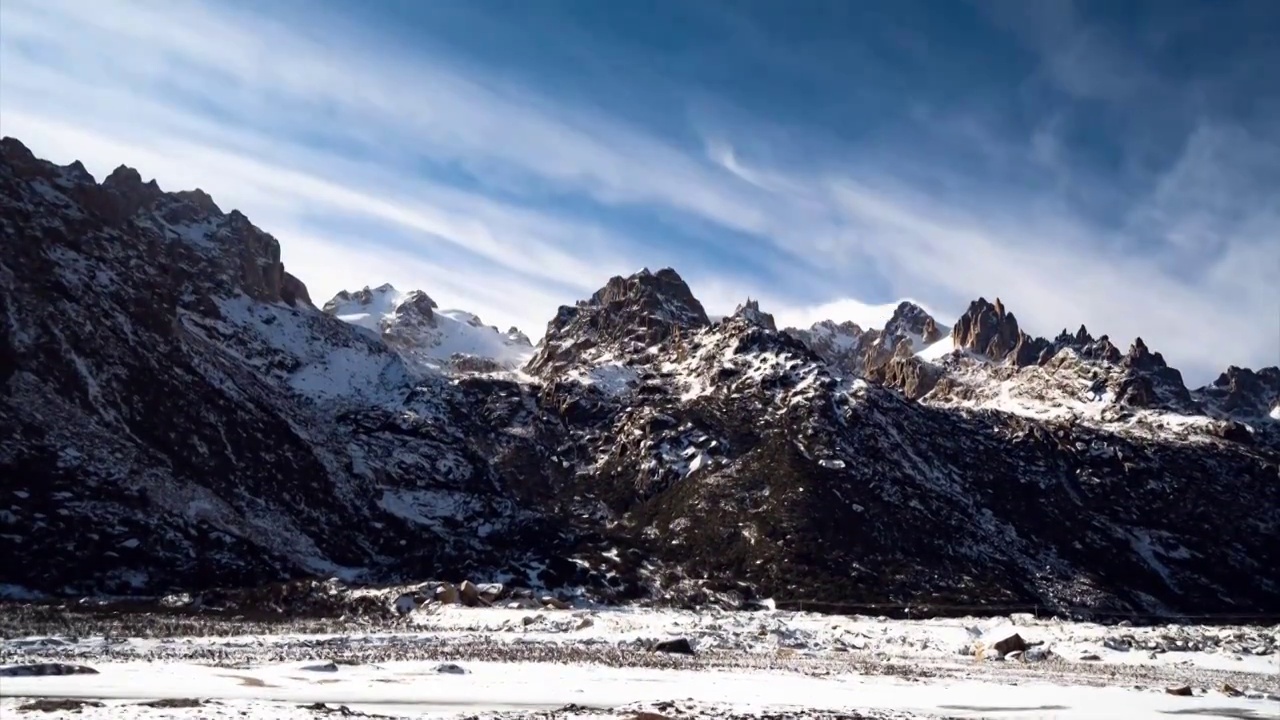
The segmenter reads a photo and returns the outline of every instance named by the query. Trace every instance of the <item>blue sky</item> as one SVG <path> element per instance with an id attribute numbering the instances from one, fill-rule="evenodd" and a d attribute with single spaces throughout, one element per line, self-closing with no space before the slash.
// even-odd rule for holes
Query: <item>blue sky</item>
<path id="1" fill-rule="evenodd" d="M 539 336 L 558 305 L 586 296 L 611 276 L 647 267 L 676 266 L 712 312 L 726 312 L 750 294 L 789 325 L 829 318 L 875 323 L 898 298 L 913 298 L 949 322 L 976 296 L 1001 297 L 1030 331 L 1046 335 L 1082 323 L 1125 344 L 1138 334 L 1198 383 L 1228 366 L 1280 363 L 1280 4 L 1265 0 L 1110 2 L 919 2 L 592 0 L 169 1 L 4 0 L 0 5 L 0 130 L 59 163 L 79 158 L 99 177 L 124 162 L 172 190 L 199 186 L 280 238 L 285 262 L 321 303 L 339 289 L 390 282 Z"/>

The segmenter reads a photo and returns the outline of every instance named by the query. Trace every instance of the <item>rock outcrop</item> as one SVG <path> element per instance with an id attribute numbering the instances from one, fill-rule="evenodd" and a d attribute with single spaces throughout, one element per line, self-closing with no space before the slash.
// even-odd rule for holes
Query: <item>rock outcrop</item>
<path id="1" fill-rule="evenodd" d="M 710 325 L 710 320 L 701 304 L 675 270 L 664 268 L 655 273 L 645 269 L 626 278 L 615 276 L 589 299 L 572 306 L 562 306 L 553 320 L 548 325 L 540 347 L 525 369 L 530 373 L 547 376 L 563 369 L 581 357 L 611 352 L 638 352 L 676 337 L 690 334 Z"/>
<path id="2" fill-rule="evenodd" d="M 1007 312 L 999 298 L 993 304 L 981 297 L 971 304 L 952 329 L 952 338 L 955 345 L 998 362 L 1008 361 L 1018 368 L 1047 360 L 1050 355 L 1051 345 L 1042 338 L 1033 338 L 1020 329 L 1016 318 L 1012 312 Z"/>

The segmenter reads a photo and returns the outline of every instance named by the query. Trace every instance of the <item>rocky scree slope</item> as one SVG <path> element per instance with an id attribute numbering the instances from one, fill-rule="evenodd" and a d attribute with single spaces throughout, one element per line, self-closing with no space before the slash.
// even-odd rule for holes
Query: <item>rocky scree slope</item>
<path id="1" fill-rule="evenodd" d="M 953 352 L 937 353 L 944 328 L 906 305 L 876 338 L 892 354 L 853 370 L 802 333 L 782 330 L 752 301 L 715 324 L 674 269 L 612 278 L 592 297 L 559 310 L 521 375 L 424 367 L 437 308 L 423 293 L 391 298 L 391 288 L 340 294 L 325 312 L 312 306 L 301 283 L 284 273 L 276 241 L 197 192 L 165 194 L 124 168 L 98 185 L 77 165 L 56 168 L 7 138 L 0 147 L 0 289 L 6 326 L 0 353 L 0 553 L 19 560 L 0 569 L 0 581 L 52 593 L 161 592 L 319 575 L 369 581 L 468 577 L 617 599 L 674 597 L 735 605 L 754 594 L 843 602 L 1033 604 L 1151 612 L 1273 612 L 1280 607 L 1280 585 L 1264 570 L 1280 561 L 1280 448 L 1270 416 L 1277 372 L 1231 369 L 1212 387 L 1189 392 L 1162 359 L 1137 342 L 1127 355 L 1084 332 L 1052 341 L 1025 340 L 999 303 L 976 302 L 951 332 Z M 394 326 L 414 312 L 409 334 Z"/>

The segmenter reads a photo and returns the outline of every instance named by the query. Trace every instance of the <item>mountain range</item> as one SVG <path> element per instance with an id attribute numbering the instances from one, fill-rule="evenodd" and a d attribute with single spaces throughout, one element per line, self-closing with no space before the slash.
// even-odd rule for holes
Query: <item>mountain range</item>
<path id="1" fill-rule="evenodd" d="M 515 328 L 503 332 L 465 311 L 441 309 L 426 292 L 382 286 L 342 292 L 317 308 L 303 282 L 286 271 L 276 239 L 200 191 L 166 192 L 123 165 L 98 183 L 79 163 L 57 167 L 8 137 L 0 141 L 0 385 L 0 553 L 0 589 L 52 595 L 155 594 L 330 576 L 354 583 L 469 578 L 599 599 L 737 603 L 756 596 L 840 603 L 1023 605 L 1162 614 L 1276 612 L 1280 604 L 1280 529 L 1280 368 L 1227 368 L 1213 384 L 1195 389 L 1139 338 L 1124 346 L 1082 328 L 1047 339 L 1028 335 L 1000 300 L 976 299 L 950 328 L 913 303 L 901 303 L 883 329 L 831 322 L 783 330 L 755 300 L 714 321 L 678 273 L 669 268 L 610 278 L 592 296 L 561 307 L 536 345 Z"/>

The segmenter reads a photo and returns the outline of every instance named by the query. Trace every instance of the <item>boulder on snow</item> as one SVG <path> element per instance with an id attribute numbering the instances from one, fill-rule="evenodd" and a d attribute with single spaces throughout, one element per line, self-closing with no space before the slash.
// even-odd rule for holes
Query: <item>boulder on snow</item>
<path id="1" fill-rule="evenodd" d="M 479 588 L 473 583 L 469 581 L 463 581 L 458 587 L 459 598 L 463 605 L 470 607 L 488 606 L 490 603 L 482 598 Z"/>
<path id="2" fill-rule="evenodd" d="M 500 599 L 505 589 L 503 583 L 477 583 L 476 587 L 481 597 L 490 603 Z"/>
<path id="3" fill-rule="evenodd" d="M 401 615 L 407 615 L 411 613 L 426 602 L 426 597 L 420 593 L 414 592 L 408 592 L 397 597 L 393 605 L 397 613 Z"/>
<path id="4" fill-rule="evenodd" d="M 660 652 L 673 654 L 694 655 L 695 653 L 688 639 L 684 638 L 678 638 L 669 640 L 655 642 L 652 648 L 653 652 Z"/>
<path id="5" fill-rule="evenodd" d="M 1194 695 L 1192 688 L 1187 685 L 1166 688 L 1166 693 L 1172 695 L 1190 697 Z"/>
<path id="6" fill-rule="evenodd" d="M 1025 652 L 1028 646 L 1024 639 L 1017 633 L 1013 633 L 993 643 L 992 646 L 1001 656 L 1006 656 L 1013 652 Z"/>
<path id="7" fill-rule="evenodd" d="M 566 610 L 571 609 L 570 604 L 551 595 L 546 595 L 541 598 L 540 601 L 544 607 L 562 610 Z"/>
<path id="8" fill-rule="evenodd" d="M 459 591 L 452 583 L 444 582 L 439 585 L 435 591 L 435 599 L 442 604 L 456 604 L 459 600 Z"/>

